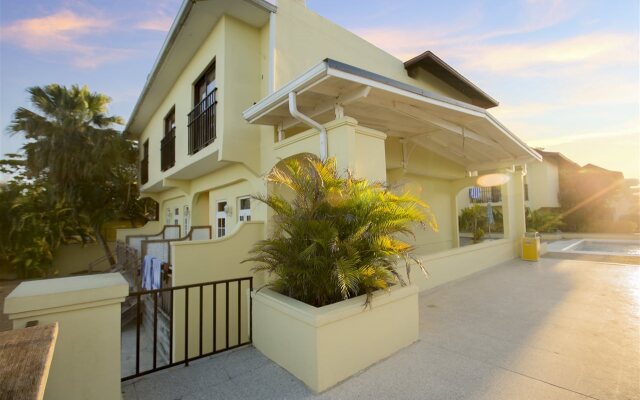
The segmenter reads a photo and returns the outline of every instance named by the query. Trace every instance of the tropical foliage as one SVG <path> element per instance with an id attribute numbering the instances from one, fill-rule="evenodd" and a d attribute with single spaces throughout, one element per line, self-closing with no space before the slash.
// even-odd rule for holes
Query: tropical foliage
<path id="1" fill-rule="evenodd" d="M 0 189 L 0 224 L 3 228 L 4 235 L 0 236 L 0 264 L 4 263 L 15 267 L 21 278 L 46 275 L 50 273 L 55 250 L 62 244 L 88 241 L 92 239 L 92 234 L 84 228 L 86 224 L 80 220 L 81 216 L 77 215 L 72 208 L 54 198 L 51 190 L 44 185 L 31 183 L 27 184 L 18 180 L 14 180 Z"/>
<path id="2" fill-rule="evenodd" d="M 427 274 L 421 262 L 412 255 L 413 246 L 402 238 L 412 235 L 416 223 L 437 231 L 437 224 L 427 205 L 409 194 L 394 194 L 383 185 L 356 178 L 348 173 L 344 177 L 338 173 L 335 158 L 323 162 L 311 156 L 285 160 L 268 175 L 268 182 L 277 187 L 275 193 L 257 199 L 270 207 L 274 212 L 275 229 L 269 238 L 256 244 L 248 261 L 257 263 L 255 270 L 269 272 L 274 278 L 270 284 L 273 289 L 290 297 L 318 307 L 366 294 L 368 304 L 374 291 L 387 289 L 394 284 L 404 285 L 405 281 L 396 269 L 397 262 L 402 261 L 406 265 L 408 277 L 411 264 L 416 264 Z"/>
<path id="3" fill-rule="evenodd" d="M 528 208 L 526 210 L 526 225 L 528 231 L 546 232 L 547 233 L 556 231 L 563 226 L 563 220 L 562 216 L 559 212 L 555 211 L 541 209 L 532 211 Z"/>
<path id="4" fill-rule="evenodd" d="M 460 231 L 472 233 L 472 238 L 474 243 L 480 242 L 487 232 L 503 232 L 503 215 L 499 208 L 492 208 L 494 223 L 489 226 L 487 206 L 483 206 L 475 204 L 461 210 L 458 218 Z"/>
<path id="5" fill-rule="evenodd" d="M 563 215 L 563 230 L 571 232 L 594 232 L 613 228 L 615 200 L 623 196 L 629 196 L 622 173 L 603 169 L 589 164 L 578 168 L 566 168 L 561 171 L 559 199 Z"/>
<path id="6" fill-rule="evenodd" d="M 83 242 L 96 240 L 101 244 L 110 263 L 115 263 L 101 228 L 108 221 L 121 218 L 133 220 L 143 218 L 139 211 L 143 209 L 138 198 L 136 179 L 136 145 L 114 128 L 123 122 L 120 117 L 108 115 L 109 97 L 93 92 L 86 87 L 73 86 L 69 88 L 53 84 L 42 87 L 31 87 L 28 91 L 33 109 L 18 107 L 8 131 L 13 134 L 23 134 L 26 140 L 21 155 L 11 155 L 1 162 L 3 171 L 13 177 L 12 181 L 0 188 L 0 201 L 3 214 L 0 218 L 1 230 L 11 233 L 2 246 L 13 249 L 2 253 L 6 259 L 25 275 L 41 275 L 45 273 L 56 249 L 60 244 L 76 240 Z"/>

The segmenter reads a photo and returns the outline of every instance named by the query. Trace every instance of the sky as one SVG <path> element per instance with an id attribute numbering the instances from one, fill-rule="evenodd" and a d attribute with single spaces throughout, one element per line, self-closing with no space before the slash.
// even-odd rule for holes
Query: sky
<path id="1" fill-rule="evenodd" d="M 563 153 L 580 164 L 593 163 L 609 169 L 622 171 L 629 178 L 640 178 L 640 13 L 638 0 L 359 0 L 306 0 L 309 8 L 359 35 L 404 61 L 426 50 L 432 51 L 501 103 L 490 112 L 531 146 Z M 108 94 L 113 100 L 110 113 L 128 118 L 182 0 L 0 0 L 0 129 L 0 154 L 17 151 L 22 143 L 22 137 L 9 135 L 5 132 L 16 107 L 28 105 L 26 87 L 51 83 L 88 85 L 92 90 Z"/>

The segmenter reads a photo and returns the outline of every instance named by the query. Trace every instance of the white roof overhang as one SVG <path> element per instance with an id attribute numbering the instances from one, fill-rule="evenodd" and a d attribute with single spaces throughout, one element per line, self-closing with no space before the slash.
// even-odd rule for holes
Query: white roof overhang
<path id="1" fill-rule="evenodd" d="M 243 112 L 244 119 L 253 124 L 280 126 L 287 129 L 300 123 L 291 117 L 288 107 L 288 94 L 295 91 L 299 110 L 320 123 L 326 123 L 336 118 L 334 110 L 336 103 L 344 107 L 344 114 L 358 120 L 359 124 L 383 132 L 392 137 L 399 137 L 424 147 L 471 170 L 485 170 L 520 165 L 536 160 L 540 162 L 543 158 L 484 109 L 440 95 L 330 59 L 327 59 Z"/>
<path id="2" fill-rule="evenodd" d="M 256 27 L 262 27 L 268 22 L 270 13 L 275 13 L 278 8 L 265 0 L 213 0 L 205 1 L 183 0 L 181 7 L 169 31 L 162 47 L 146 80 L 145 85 L 136 103 L 124 131 L 131 133 L 134 137 L 138 137 L 154 113 L 171 89 L 175 82 L 209 34 L 222 15 L 229 15 Z"/>

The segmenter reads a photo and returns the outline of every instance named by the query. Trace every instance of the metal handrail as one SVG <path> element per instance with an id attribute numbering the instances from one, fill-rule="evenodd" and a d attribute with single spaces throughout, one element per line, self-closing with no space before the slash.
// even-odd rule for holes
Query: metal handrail
<path id="1" fill-rule="evenodd" d="M 136 328 L 135 373 L 120 378 L 124 381 L 182 364 L 187 365 L 194 360 L 231 350 L 252 343 L 252 301 L 249 295 L 247 304 L 245 300 L 247 322 L 246 341 L 242 341 L 242 329 L 243 305 L 242 298 L 243 282 L 247 282 L 249 292 L 253 291 L 253 277 L 248 277 L 237 278 L 149 290 L 143 290 L 135 292 L 129 294 L 128 298 L 136 298 Z M 152 368 L 143 371 L 140 366 L 141 354 L 142 302 L 146 298 L 153 302 L 153 341 Z M 169 359 L 165 365 L 158 365 L 158 327 L 159 297 L 165 292 L 170 292 L 169 321 L 167 325 L 169 332 Z M 211 351 L 203 352 L 204 288 L 211 286 L 211 305 L 213 313 L 211 337 L 212 341 Z M 198 294 L 198 311 L 197 315 L 198 337 L 198 347 L 197 355 L 189 357 L 192 349 L 189 344 L 190 311 L 189 304 L 189 295 L 192 290 Z M 216 334 L 219 327 L 217 315 L 218 305 L 218 288 L 222 284 L 224 288 L 225 338 L 223 346 L 219 346 Z M 230 340 L 230 290 L 234 285 L 236 288 L 235 293 L 237 297 L 237 337 L 234 345 Z M 184 334 L 184 357 L 178 361 L 174 360 L 173 347 L 174 329 L 181 329 Z M 181 290 L 184 294 L 184 309 L 176 309 L 174 301 L 174 294 Z M 184 326 L 180 327 L 174 323 L 175 318 L 178 313 L 183 313 Z"/>
<path id="2" fill-rule="evenodd" d="M 216 139 L 216 106 L 217 102 L 216 97 L 217 89 L 211 92 L 204 99 L 200 101 L 188 115 L 188 150 L 190 155 L 194 154 L 210 144 Z"/>

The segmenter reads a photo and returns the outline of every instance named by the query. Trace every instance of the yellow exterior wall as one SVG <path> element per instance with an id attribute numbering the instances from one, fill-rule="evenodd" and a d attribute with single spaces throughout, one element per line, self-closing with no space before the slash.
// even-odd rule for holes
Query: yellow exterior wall
<path id="1" fill-rule="evenodd" d="M 445 180 L 408 174 L 391 174 L 389 177 L 389 184 L 393 187 L 398 187 L 398 190 L 407 191 L 427 203 L 436 217 L 438 228 L 438 232 L 416 226 L 414 230 L 415 240 L 409 239 L 417 247 L 416 252 L 420 254 L 427 254 L 450 249 L 456 246 L 453 239 L 454 235 L 453 218 L 452 220 L 451 215 L 456 213 L 452 206 L 451 182 Z"/>
<path id="2" fill-rule="evenodd" d="M 196 160 L 216 151 L 220 142 L 216 140 L 206 148 L 192 156 L 188 156 L 188 136 L 187 132 L 188 114 L 193 108 L 193 83 L 213 60 L 216 59 L 216 79 L 220 93 L 224 93 L 224 73 L 225 69 L 224 56 L 224 25 L 227 18 L 223 18 L 214 25 L 210 35 L 202 44 L 199 49 L 176 82 L 141 134 L 139 139 L 141 152 L 144 141 L 149 138 L 149 183 L 153 183 L 170 174 L 186 166 Z M 160 141 L 164 135 L 163 125 L 165 116 L 174 105 L 176 119 L 175 166 L 163 173 L 160 170 Z M 224 103 L 220 102 L 218 108 L 217 131 L 219 132 L 224 122 Z"/>
<path id="3" fill-rule="evenodd" d="M 558 196 L 559 194 L 559 177 L 557 165 L 547 161 L 533 163 L 527 164 L 527 174 L 525 178 L 528 185 L 528 192 L 529 196 L 528 205 L 532 211 L 544 207 L 560 207 Z"/>
<path id="4" fill-rule="evenodd" d="M 387 170 L 401 169 L 407 173 L 438 178 L 452 180 L 461 179 L 467 176 L 465 168 L 435 153 L 413 143 L 409 143 L 405 144 L 406 152 L 404 159 L 405 164 L 403 167 L 403 146 L 397 137 L 388 137 L 385 143 L 385 151 Z"/>
<path id="5" fill-rule="evenodd" d="M 254 346 L 261 352 L 304 382 L 312 391 L 319 393 L 331 387 L 414 342 L 418 339 L 418 296 L 416 286 L 391 288 L 390 292 L 379 292 L 375 294 L 369 309 L 363 310 L 365 297 L 361 296 L 324 307 L 317 308 L 295 300 L 267 289 L 263 289 L 253 295 L 253 318 Z"/>
<path id="6" fill-rule="evenodd" d="M 433 76 L 425 72 L 413 79 L 407 75 L 403 62 L 344 28 L 328 20 L 309 9 L 302 2 L 295 0 L 283 0 L 278 2 L 278 11 L 276 15 L 276 66 L 275 85 L 277 89 L 328 57 L 384 76 L 462 101 L 468 101 L 467 97 Z M 423 79 L 430 79 L 429 83 Z"/>
<path id="7" fill-rule="evenodd" d="M 421 292 L 464 277 L 515 258 L 519 254 L 517 250 L 520 240 L 500 239 L 435 253 L 419 256 L 429 274 L 429 279 L 417 268 L 412 268 L 411 277 L 411 283 L 418 286 Z M 405 268 L 398 268 L 401 273 L 406 277 Z"/>
<path id="8" fill-rule="evenodd" d="M 44 325 L 56 322 L 60 325 L 44 397 L 45 400 L 112 400 L 121 398 L 120 383 L 120 339 L 121 303 L 128 293 L 129 285 L 119 273 L 114 273 L 23 282 L 5 299 L 4 312 L 13 322 L 13 329 L 24 328 L 29 321 L 37 320 L 39 324 Z"/>
<path id="9" fill-rule="evenodd" d="M 56 272 L 58 276 L 65 276 L 86 271 L 88 267 L 89 263 L 93 262 L 105 256 L 104 250 L 100 244 L 95 243 L 85 245 L 77 244 L 64 245 L 57 249 L 54 255 L 53 264 L 53 268 Z M 109 271 L 110 267 L 108 260 L 105 259 L 91 268 L 95 272 Z M 115 255 L 115 242 L 107 243 Z"/>
<path id="10" fill-rule="evenodd" d="M 156 234 L 162 231 L 164 224 L 164 219 L 160 219 L 157 221 L 149 221 L 143 226 L 139 228 L 135 228 L 117 229 L 116 234 L 116 241 L 126 241 L 126 236 L 131 235 L 144 235 L 146 234 L 151 235 Z"/>
<path id="11" fill-rule="evenodd" d="M 222 131 L 220 138 L 221 154 L 221 160 L 235 161 L 244 163 L 257 173 L 260 165 L 259 127 L 247 124 L 242 117 L 242 112 L 261 99 L 261 82 L 266 76 L 261 73 L 261 39 L 259 30 L 231 17 L 225 17 L 225 33 L 224 38 L 227 51 L 224 56 L 225 72 L 224 78 L 225 90 L 221 94 L 218 105 L 219 109 L 224 115 L 224 125 L 218 124 Z"/>

